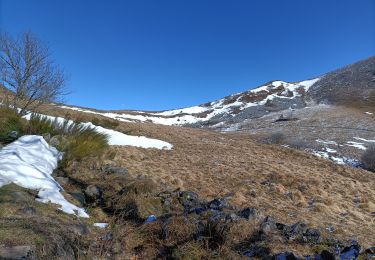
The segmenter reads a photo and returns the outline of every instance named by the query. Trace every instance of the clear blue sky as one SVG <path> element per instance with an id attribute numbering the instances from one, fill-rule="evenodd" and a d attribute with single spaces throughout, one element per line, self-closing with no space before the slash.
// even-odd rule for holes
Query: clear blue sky
<path id="1" fill-rule="evenodd" d="M 375 0 L 296 0 L 292 1 L 208 0 L 135 0 L 131 1 L 25 0 L 0 0 L 0 28 L 14 34 L 30 29 L 51 47 L 54 59 L 70 74 L 69 88 L 74 92 L 68 97 L 68 103 L 78 105 L 106 109 L 135 109 L 158 110 L 190 106 L 214 100 L 230 94 L 253 88 L 272 79 L 291 81 L 307 79 L 375 54 Z"/>

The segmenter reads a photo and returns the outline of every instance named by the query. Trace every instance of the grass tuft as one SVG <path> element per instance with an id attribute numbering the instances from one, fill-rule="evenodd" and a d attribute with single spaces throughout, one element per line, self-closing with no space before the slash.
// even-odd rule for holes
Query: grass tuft
<path id="1" fill-rule="evenodd" d="M 17 134 L 22 134 L 23 126 L 23 121 L 22 119 L 15 111 L 8 108 L 0 108 L 0 142 L 7 143 L 11 142 L 15 140 L 15 138 L 10 136 L 9 133 L 13 131 L 17 131 L 19 133 Z"/>

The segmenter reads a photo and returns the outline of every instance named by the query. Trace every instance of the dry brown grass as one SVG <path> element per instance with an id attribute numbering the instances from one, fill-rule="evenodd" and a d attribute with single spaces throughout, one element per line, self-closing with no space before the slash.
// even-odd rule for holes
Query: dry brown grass
<path id="1" fill-rule="evenodd" d="M 331 162 L 300 151 L 269 145 L 260 144 L 252 139 L 248 134 L 240 133 L 223 134 L 210 131 L 144 123 L 120 123 L 117 129 L 125 132 L 130 131 L 135 135 L 142 135 L 167 141 L 174 145 L 173 150 L 144 149 L 132 147 L 111 147 L 111 161 L 115 161 L 120 166 L 126 167 L 132 176 L 145 175 L 151 178 L 162 187 L 166 189 L 178 188 L 195 191 L 202 197 L 230 196 L 231 202 L 239 206 L 251 206 L 266 214 L 272 215 L 281 222 L 289 224 L 301 220 L 305 221 L 308 225 L 324 230 L 328 226 L 336 227 L 335 236 L 343 238 L 356 238 L 365 246 L 375 245 L 374 205 L 375 197 L 375 176 L 366 171 L 338 165 Z M 64 115 L 67 111 L 55 107 L 47 109 L 49 114 Z M 367 200 L 360 207 L 352 199 L 360 197 Z M 84 117 L 84 114 L 73 111 L 69 111 L 71 117 Z M 344 217 L 341 213 L 348 213 Z"/>

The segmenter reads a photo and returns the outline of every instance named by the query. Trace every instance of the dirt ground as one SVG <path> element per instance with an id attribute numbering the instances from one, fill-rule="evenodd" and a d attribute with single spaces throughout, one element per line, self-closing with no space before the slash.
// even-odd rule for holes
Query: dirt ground
<path id="1" fill-rule="evenodd" d="M 132 175 L 145 175 L 151 177 L 166 189 L 180 188 L 197 192 L 200 196 L 207 197 L 227 196 L 235 205 L 256 207 L 260 212 L 274 216 L 278 220 L 288 224 L 298 221 L 304 221 L 311 226 L 329 232 L 341 239 L 358 239 L 364 247 L 375 245 L 375 174 L 364 170 L 337 165 L 327 160 L 321 159 L 302 151 L 271 145 L 260 144 L 251 134 L 242 132 L 228 133 L 221 133 L 205 130 L 159 125 L 148 123 L 120 123 L 116 129 L 134 135 L 142 135 L 167 141 L 174 145 L 173 150 L 161 150 L 130 147 L 111 147 L 113 157 L 110 161 L 127 168 Z M 46 107 L 49 114 L 64 115 L 88 119 L 101 116 L 82 114 L 78 112 Z"/>

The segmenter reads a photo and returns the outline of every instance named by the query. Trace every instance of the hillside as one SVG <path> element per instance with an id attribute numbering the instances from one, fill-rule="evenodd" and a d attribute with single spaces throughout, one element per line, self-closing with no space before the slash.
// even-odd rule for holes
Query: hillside
<path id="1" fill-rule="evenodd" d="M 44 188 L 36 187 L 29 182 L 34 178 L 21 172 L 26 167 L 43 172 L 43 161 L 48 157 L 36 146 L 35 150 L 18 148 L 23 140 L 26 146 L 31 144 L 24 135 L 12 143 L 3 142 L 0 157 L 4 171 L 0 169 L 0 204 L 6 210 L 0 211 L 0 257 L 32 259 L 57 257 L 63 259 L 92 258 L 107 259 L 287 259 L 301 259 L 308 256 L 318 259 L 354 259 L 358 257 L 369 259 L 374 256 L 375 235 L 375 175 L 368 171 L 347 165 L 352 159 L 359 160 L 362 152 L 375 141 L 373 107 L 354 107 L 347 103 L 326 102 L 325 92 L 318 97 L 315 92 L 339 71 L 310 80 L 292 83 L 273 81 L 254 89 L 199 106 L 159 112 L 133 111 L 105 111 L 52 104 L 42 106 L 38 112 L 53 121 L 67 119 L 90 127 L 98 133 L 108 134 L 109 138 L 101 152 L 62 161 L 56 166 L 58 158 L 55 147 L 67 149 L 65 144 L 89 143 L 90 139 L 75 143 L 71 131 L 57 132 L 43 126 L 36 137 L 31 137 L 43 148 L 54 153 L 53 164 L 42 177 L 53 183 L 53 193 L 43 192 Z M 27 164 L 17 172 L 23 181 L 9 177 L 14 162 L 21 159 L 20 152 L 33 155 L 22 161 Z M 29 125 L 32 118 L 29 114 L 20 119 L 28 134 L 35 134 Z M 274 134 L 282 132 L 287 142 L 267 142 Z M 363 63 L 354 64 L 354 68 L 367 67 L 375 61 L 372 57 Z M 3 110 L 0 119 L 5 120 L 7 115 Z M 303 139 L 303 144 L 296 144 L 296 138 Z M 374 84 L 366 75 L 365 82 Z M 82 151 L 95 151 L 97 146 Z M 360 101 L 367 102 L 366 98 L 359 96 Z M 90 218 L 77 218 L 86 214 Z M 70 207 L 64 212 L 64 204 Z"/>

